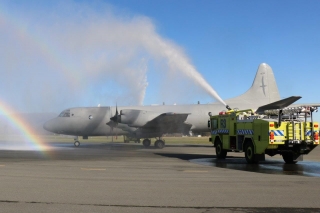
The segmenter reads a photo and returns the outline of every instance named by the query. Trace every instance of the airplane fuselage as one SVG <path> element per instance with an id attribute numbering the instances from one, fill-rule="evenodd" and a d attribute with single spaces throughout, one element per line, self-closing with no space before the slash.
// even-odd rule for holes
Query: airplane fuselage
<path id="1" fill-rule="evenodd" d="M 45 124 L 44 128 L 52 132 L 59 134 L 82 136 L 102 136 L 117 135 L 128 134 L 128 131 L 125 131 L 120 128 L 113 128 L 108 125 L 107 124 L 116 111 L 116 107 L 84 107 L 82 108 L 72 108 L 68 109 L 69 113 L 65 116 L 61 115 L 49 121 Z M 208 130 L 207 123 L 209 110 L 212 112 L 220 110 L 213 110 L 217 105 L 221 109 L 220 111 L 224 110 L 224 106 L 220 104 L 210 104 L 206 105 L 174 105 L 170 106 L 164 105 L 154 106 L 118 107 L 119 112 L 123 109 L 136 109 L 164 113 L 171 112 L 190 113 L 186 121 L 186 123 L 192 124 L 191 131 L 196 132 L 207 132 Z M 132 131 L 136 129 L 128 126 L 123 128 L 127 128 Z"/>
<path id="2" fill-rule="evenodd" d="M 136 130 L 136 128 L 121 124 L 121 128 L 113 128 L 108 125 L 107 124 L 116 111 L 116 107 L 80 107 L 78 108 L 71 108 L 64 111 L 67 115 L 61 115 L 49 121 L 45 124 L 44 128 L 52 132 L 59 134 L 82 136 L 102 136 L 121 135 L 125 135 Z M 182 105 L 168 105 L 146 106 L 117 107 L 119 112 L 123 109 L 135 109 L 155 112 L 164 113 L 172 112 L 179 113 L 189 113 L 186 123 L 193 125 L 190 130 L 193 132 L 209 132 L 207 122 L 209 117 L 208 112 L 215 114 L 227 109 L 221 103 L 214 103 L 212 104 L 204 104 Z M 251 104 L 245 107 L 257 107 Z"/>

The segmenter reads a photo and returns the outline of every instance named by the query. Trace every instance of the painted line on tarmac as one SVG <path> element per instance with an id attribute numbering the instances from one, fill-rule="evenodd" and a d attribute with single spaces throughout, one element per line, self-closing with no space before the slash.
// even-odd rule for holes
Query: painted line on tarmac
<path id="1" fill-rule="evenodd" d="M 107 204 L 98 204 L 92 203 L 94 204 L 85 203 L 79 204 L 75 203 L 53 202 L 29 201 L 7 200 L 0 200 L 0 204 L 4 203 L 4 204 L 8 203 L 17 204 L 28 204 L 35 205 L 39 204 L 54 205 L 64 205 L 77 206 L 106 207 L 129 208 L 144 208 L 167 209 L 194 209 L 198 210 L 201 209 L 206 210 L 203 212 L 208 212 L 210 209 L 214 212 L 223 212 L 221 211 L 228 212 L 263 212 L 261 213 L 268 212 L 274 213 L 281 212 L 295 212 L 304 213 L 315 212 L 319 212 L 320 208 L 315 208 L 309 207 L 305 208 L 301 207 L 300 208 L 296 207 L 239 207 L 207 206 L 181 206 L 175 205 L 177 206 L 171 205 L 141 205 Z"/>
<path id="2" fill-rule="evenodd" d="M 204 170 L 185 170 L 182 172 L 196 173 L 205 173 L 209 171 Z"/>
<path id="3" fill-rule="evenodd" d="M 0 167 L 5 167 L 5 165 L 0 165 Z"/>
<path id="4" fill-rule="evenodd" d="M 88 171 L 104 171 L 107 169 L 101 168 L 81 168 L 81 170 Z"/>

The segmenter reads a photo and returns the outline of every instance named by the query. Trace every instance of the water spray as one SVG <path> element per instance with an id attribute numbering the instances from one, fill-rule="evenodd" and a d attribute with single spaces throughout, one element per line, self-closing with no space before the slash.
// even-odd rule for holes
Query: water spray
<path id="1" fill-rule="evenodd" d="M 205 79 L 196 69 L 190 62 L 187 56 L 175 45 L 169 42 L 162 38 L 158 34 L 152 33 L 146 39 L 150 40 L 145 43 L 145 47 L 150 53 L 155 54 L 156 58 L 158 56 L 167 59 L 169 67 L 172 72 L 176 71 L 180 72 L 193 81 L 197 85 L 199 86 L 210 95 L 225 106 L 227 105 L 217 93 L 213 88 Z"/>
<path id="2" fill-rule="evenodd" d="M 18 81 L 25 82 L 24 75 L 17 72 L 22 69 L 33 81 L 41 83 L 29 84 L 19 84 L 15 89 L 24 97 L 28 97 L 26 100 L 15 104 L 24 109 L 27 104 L 30 110 L 35 111 L 39 108 L 54 111 L 72 105 L 94 105 L 102 100 L 118 99 L 121 97 L 123 103 L 131 105 L 142 105 L 144 100 L 148 83 L 147 75 L 149 71 L 148 65 L 150 60 L 166 63 L 165 71 L 169 73 L 176 73 L 189 79 L 198 87 L 225 106 L 227 105 L 212 87 L 191 63 L 189 59 L 179 46 L 159 35 L 153 23 L 149 18 L 137 16 L 131 19 L 125 19 L 112 14 L 109 8 L 105 8 L 106 12 L 97 13 L 88 5 L 81 5 L 70 3 L 67 8 L 73 8 L 73 10 L 60 10 L 60 4 L 56 6 L 59 10 L 54 10 L 56 14 L 47 18 L 45 17 L 38 22 L 38 13 L 17 13 L 15 19 L 30 20 L 23 24 L 29 31 L 23 31 L 25 39 L 17 40 L 21 32 L 16 29 L 17 36 L 12 36 L 12 30 L 5 32 L 8 38 L 2 51 L 5 55 L 5 50 L 9 49 L 15 53 L 12 58 L 2 60 L 4 70 L 13 66 L 11 62 L 16 66 L 15 59 L 25 55 L 29 57 L 26 63 L 37 64 L 40 56 L 46 64 L 46 73 L 42 75 L 37 75 L 44 67 L 37 66 L 30 68 L 30 64 L 19 63 L 22 67 L 14 68 L 15 72 L 5 72 L 7 82 Z M 38 107 L 39 96 L 47 98 L 48 94 L 54 98 Z M 83 97 L 90 97 L 80 101 L 76 97 L 80 90 Z M 54 96 L 61 91 L 64 91 L 64 99 Z M 12 46 L 25 46 L 29 48 L 19 48 L 13 49 Z M 34 27 L 33 19 L 37 21 L 37 27 Z M 58 24 L 47 24 L 53 21 Z M 11 27 L 11 23 L 4 23 Z M 39 47 L 39 37 L 41 42 Z"/>

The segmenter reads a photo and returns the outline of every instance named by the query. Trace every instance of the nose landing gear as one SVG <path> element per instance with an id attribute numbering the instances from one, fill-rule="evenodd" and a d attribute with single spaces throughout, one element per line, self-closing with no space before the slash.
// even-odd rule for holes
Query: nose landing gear
<path id="1" fill-rule="evenodd" d="M 79 141 L 75 141 L 74 144 L 75 147 L 79 147 L 80 146 L 80 142 Z"/>
<path id="2" fill-rule="evenodd" d="M 78 136 L 75 136 L 74 139 L 74 145 L 75 147 L 79 147 L 80 146 L 80 142 L 78 140 Z"/>

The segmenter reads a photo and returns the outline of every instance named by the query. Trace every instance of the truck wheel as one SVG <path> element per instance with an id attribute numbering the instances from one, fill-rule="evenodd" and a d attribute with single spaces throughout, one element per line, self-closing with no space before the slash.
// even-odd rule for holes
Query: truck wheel
<path id="1" fill-rule="evenodd" d="M 225 150 L 223 150 L 222 145 L 223 144 L 219 141 L 216 145 L 215 149 L 216 151 L 216 155 L 218 159 L 225 159 L 227 154 L 227 151 Z"/>
<path id="2" fill-rule="evenodd" d="M 284 153 L 282 154 L 283 160 L 284 160 L 286 164 L 296 164 L 297 162 L 297 160 L 294 160 L 297 159 L 299 156 L 295 158 L 293 157 L 295 157 L 293 153 Z"/>
<path id="3" fill-rule="evenodd" d="M 254 148 L 252 143 L 251 142 L 247 144 L 245 150 L 245 156 L 247 163 L 251 164 L 256 163 L 257 163 L 257 160 L 255 159 Z"/>

